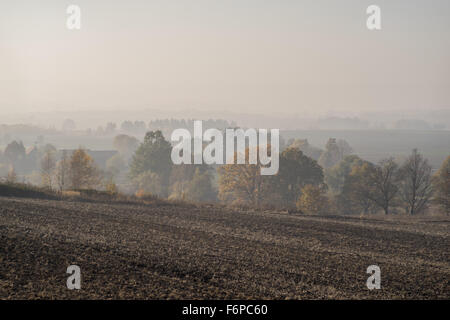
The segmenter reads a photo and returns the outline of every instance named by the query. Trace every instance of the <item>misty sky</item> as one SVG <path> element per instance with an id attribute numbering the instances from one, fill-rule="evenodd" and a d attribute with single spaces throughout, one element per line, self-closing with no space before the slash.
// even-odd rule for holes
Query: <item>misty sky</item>
<path id="1" fill-rule="evenodd" d="M 296 0 L 194 0 L 186 1 L 160 0 L 148 1 L 54 0 L 26 1 L 17 0 L 0 2 L 0 113 L 64 110 L 117 109 L 159 107 L 176 110 L 186 107 L 215 111 L 306 114 L 392 110 L 450 109 L 450 1 L 446 0 L 339 0 Z M 382 31 L 369 31 L 366 27 L 366 7 L 375 3 L 382 8 Z M 69 32 L 66 27 L 66 9 L 69 4 L 78 4 L 82 11 L 82 30 Z"/>

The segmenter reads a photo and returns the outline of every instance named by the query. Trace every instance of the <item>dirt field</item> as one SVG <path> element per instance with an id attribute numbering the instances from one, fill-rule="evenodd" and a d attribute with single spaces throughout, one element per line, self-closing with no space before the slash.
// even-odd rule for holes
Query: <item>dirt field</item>
<path id="1" fill-rule="evenodd" d="M 214 207 L 164 206 L 155 207 L 139 205 L 110 204 L 7 198 L 0 198 L 0 299 L 187 299 L 330 299 L 382 299 L 386 298 L 411 299 L 450 298 L 450 220 L 425 218 L 404 222 L 343 217 L 307 217 L 276 213 L 238 212 Z M 83 289 L 70 291 L 66 287 L 66 268 L 73 263 L 81 267 Z M 366 268 L 374 264 L 381 268 L 381 290 L 368 291 Z"/>

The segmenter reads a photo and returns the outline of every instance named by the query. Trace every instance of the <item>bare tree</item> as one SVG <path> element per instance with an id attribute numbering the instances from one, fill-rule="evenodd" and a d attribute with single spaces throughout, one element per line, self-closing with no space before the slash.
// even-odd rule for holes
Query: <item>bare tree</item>
<path id="1" fill-rule="evenodd" d="M 64 190 L 67 184 L 67 175 L 69 163 L 68 164 L 67 152 L 65 149 L 62 154 L 61 160 L 58 162 L 56 170 L 56 181 L 58 185 L 59 190 L 62 191 Z"/>
<path id="2" fill-rule="evenodd" d="M 402 166 L 400 171 L 402 176 L 400 191 L 400 195 L 406 204 L 408 213 L 412 215 L 422 212 L 427 206 L 431 198 L 432 193 L 431 174 L 431 167 L 428 163 L 427 159 L 424 159 L 422 155 L 415 148 Z"/>
<path id="3" fill-rule="evenodd" d="M 45 152 L 43 157 L 41 161 L 41 171 L 42 185 L 51 189 L 52 187 L 52 181 L 53 173 L 55 169 L 56 166 L 56 162 L 53 151 L 49 149 L 48 148 Z"/>
<path id="4" fill-rule="evenodd" d="M 383 209 L 386 215 L 389 214 L 389 209 L 392 205 L 393 201 L 397 195 L 399 190 L 397 184 L 399 177 L 399 173 L 398 166 L 395 162 L 393 158 L 389 158 L 381 161 L 378 166 L 373 169 L 368 178 L 368 183 L 369 182 L 373 192 L 369 193 L 368 195 L 373 202 Z"/>

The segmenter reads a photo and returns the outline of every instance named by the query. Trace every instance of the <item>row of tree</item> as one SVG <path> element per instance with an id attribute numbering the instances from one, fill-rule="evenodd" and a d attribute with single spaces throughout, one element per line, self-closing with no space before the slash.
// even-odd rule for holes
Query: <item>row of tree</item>
<path id="1" fill-rule="evenodd" d="M 393 158 L 382 160 L 377 166 L 354 156 L 345 158 L 337 167 L 333 168 L 328 176 L 328 181 L 337 193 L 337 202 L 342 211 L 353 213 L 358 212 L 367 213 L 382 209 L 385 214 L 389 214 L 392 210 L 397 211 L 403 207 L 405 212 L 412 215 L 422 213 L 429 206 L 434 195 L 437 200 L 442 189 L 440 183 L 447 173 L 444 167 L 449 165 L 449 158 L 433 179 L 431 167 L 428 162 L 416 149 L 412 153 L 400 166 Z"/>
<path id="2" fill-rule="evenodd" d="M 279 174 L 272 176 L 261 176 L 259 164 L 210 166 L 206 165 L 173 165 L 171 161 L 172 146 L 164 137 L 162 131 L 148 131 L 142 143 L 130 136 L 120 135 L 115 138 L 114 143 L 119 153 L 108 161 L 108 172 L 101 172 L 84 149 L 79 149 L 69 154 L 64 151 L 60 159 L 56 159 L 56 149 L 49 147 L 44 149 L 41 159 L 41 183 L 46 187 L 59 190 L 99 188 L 107 185 L 116 190 L 114 181 L 120 172 L 125 173 L 124 184 L 126 191 L 135 193 L 156 195 L 160 197 L 196 201 L 221 201 L 225 203 L 251 206 L 295 209 L 308 214 L 337 213 L 353 214 L 362 213 L 368 214 L 382 211 L 386 214 L 402 211 L 412 215 L 424 212 L 433 202 L 439 205 L 445 212 L 449 213 L 450 201 L 450 156 L 444 163 L 439 171 L 433 175 L 431 167 L 426 159 L 416 150 L 400 165 L 392 158 L 374 164 L 364 160 L 355 155 L 348 155 L 352 151 L 346 142 L 330 139 L 324 151 L 315 159 L 305 153 L 314 151 L 305 140 L 296 140 L 280 154 Z M 14 171 L 9 173 L 9 180 L 15 179 Z M 328 163 L 324 169 L 320 162 Z M 250 149 L 246 149 L 246 160 Z"/>
<path id="3" fill-rule="evenodd" d="M 58 189 L 60 192 L 68 189 L 73 190 L 97 188 L 101 185 L 102 179 L 102 174 L 92 159 L 83 148 L 79 148 L 71 153 L 70 155 L 64 150 L 61 158 L 58 162 L 56 158 L 56 152 L 52 149 L 47 149 L 41 161 L 41 173 L 42 186 L 51 189 Z"/>

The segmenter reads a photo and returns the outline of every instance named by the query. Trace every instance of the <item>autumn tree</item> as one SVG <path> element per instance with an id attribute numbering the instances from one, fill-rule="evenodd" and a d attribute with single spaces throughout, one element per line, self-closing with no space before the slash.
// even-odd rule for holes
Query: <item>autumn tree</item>
<path id="1" fill-rule="evenodd" d="M 221 166 L 218 170 L 219 176 L 219 197 L 222 201 L 229 202 L 243 203 L 259 207 L 263 201 L 273 190 L 270 186 L 269 180 L 267 176 L 261 176 L 259 166 L 252 164 L 229 164 Z"/>
<path id="2" fill-rule="evenodd" d="M 434 201 L 444 210 L 447 215 L 450 214 L 450 156 L 448 156 L 440 168 L 434 176 L 433 179 Z"/>
<path id="3" fill-rule="evenodd" d="M 255 164 L 249 164 L 249 157 L 250 149 L 246 147 L 245 154 L 245 164 L 237 164 L 237 153 L 235 153 L 234 164 L 227 164 L 218 168 L 219 180 L 219 199 L 225 202 L 228 202 L 251 205 L 254 207 L 259 207 L 266 204 L 273 203 L 279 199 L 275 188 L 274 187 L 274 176 L 265 176 L 261 175 L 261 166 L 259 161 Z M 256 152 L 259 154 L 258 149 Z"/>
<path id="4" fill-rule="evenodd" d="M 431 167 L 426 160 L 415 148 L 400 169 L 402 179 L 400 185 L 400 194 L 406 206 L 406 211 L 412 215 L 423 212 L 429 203 L 432 194 L 431 179 Z"/>
<path id="5" fill-rule="evenodd" d="M 69 175 L 72 189 L 89 189 L 94 187 L 99 184 L 101 179 L 100 174 L 95 164 L 93 159 L 88 155 L 86 151 L 80 148 L 74 151 L 69 161 Z"/>

